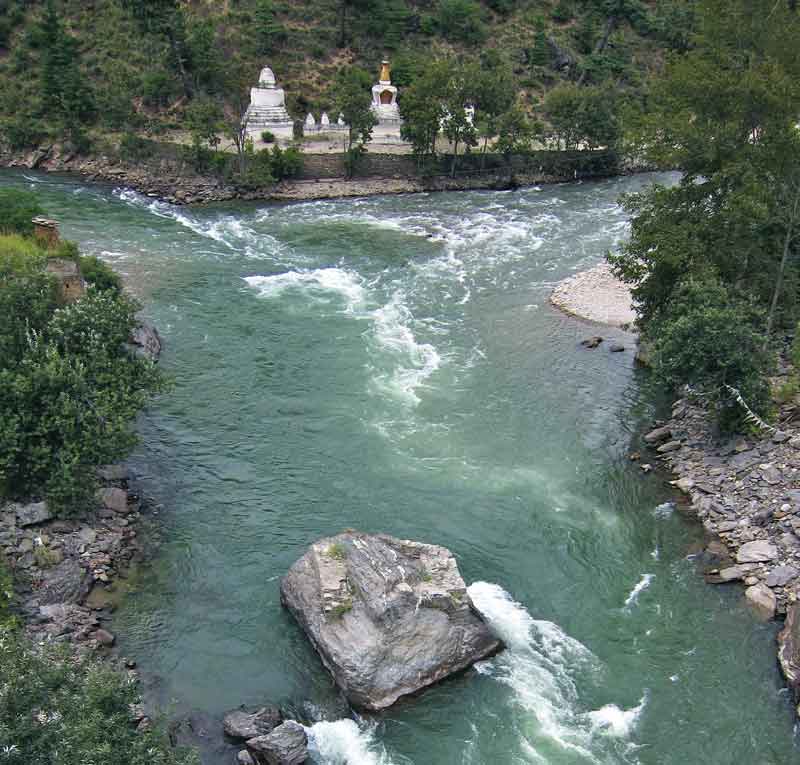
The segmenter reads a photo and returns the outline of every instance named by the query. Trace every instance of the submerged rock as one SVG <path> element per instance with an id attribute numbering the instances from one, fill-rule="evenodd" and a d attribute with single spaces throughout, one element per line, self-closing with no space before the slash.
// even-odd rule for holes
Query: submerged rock
<path id="1" fill-rule="evenodd" d="M 776 596 L 771 589 L 762 583 L 757 583 L 747 588 L 745 594 L 748 604 L 755 613 L 757 617 L 765 621 L 774 618 L 777 604 Z"/>
<path id="2" fill-rule="evenodd" d="M 268 765 L 300 765 L 308 759 L 307 736 L 304 727 L 295 721 L 287 721 L 282 724 L 266 735 L 253 738 L 246 742 L 249 752 L 254 753 L 257 760 Z"/>
<path id="3" fill-rule="evenodd" d="M 350 702 L 359 707 L 376 710 L 390 706 L 402 696 L 414 693 L 498 651 L 503 646 L 475 611 L 452 553 L 441 547 L 386 536 L 347 532 L 317 542 L 295 563 L 281 583 L 281 599 L 306 632 L 323 661 Z"/>

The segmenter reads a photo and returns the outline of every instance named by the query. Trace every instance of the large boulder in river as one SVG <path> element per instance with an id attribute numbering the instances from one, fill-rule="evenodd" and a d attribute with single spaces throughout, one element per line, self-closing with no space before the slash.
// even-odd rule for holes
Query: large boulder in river
<path id="1" fill-rule="evenodd" d="M 350 531 L 315 542 L 290 570 L 281 583 L 281 599 L 306 632 L 330 672 L 352 705 L 376 711 L 389 706 L 402 696 L 412 694 L 497 652 L 502 646 L 473 607 L 453 555 L 443 547 L 397 539 L 384 534 L 371 535 Z"/>

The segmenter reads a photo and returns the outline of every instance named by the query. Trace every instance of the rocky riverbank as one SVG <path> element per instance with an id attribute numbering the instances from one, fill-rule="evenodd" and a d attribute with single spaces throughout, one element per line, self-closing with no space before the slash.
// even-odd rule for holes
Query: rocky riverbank
<path id="1" fill-rule="evenodd" d="M 800 699 L 800 508 L 800 422 L 794 420 L 798 412 L 793 404 L 781 408 L 778 428 L 759 436 L 720 437 L 715 433 L 707 412 L 699 403 L 683 397 L 674 403 L 670 417 L 644 436 L 645 442 L 676 477 L 672 484 L 685 495 L 691 509 L 712 539 L 707 548 L 709 563 L 704 574 L 708 581 L 717 584 L 737 583 L 744 586 L 743 597 L 758 619 L 767 620 L 786 616 L 785 626 L 778 638 L 779 661 L 797 703 Z"/>
<path id="2" fill-rule="evenodd" d="M 119 580 L 127 578 L 133 566 L 144 559 L 146 548 L 142 538 L 143 518 L 152 510 L 136 489 L 128 469 L 123 465 L 109 465 L 97 469 L 98 487 L 95 506 L 73 517 L 56 517 L 45 501 L 27 502 L 10 502 L 0 505 L 0 555 L 14 580 L 14 609 L 28 637 L 36 643 L 67 643 L 82 651 L 88 651 L 112 658 L 136 680 L 135 662 L 115 655 L 112 650 L 117 640 L 110 627 Z M 129 350 L 157 361 L 161 351 L 161 341 L 156 329 L 143 319 L 131 334 Z M 149 724 L 142 707 L 133 711 L 136 723 Z"/>
<path id="3" fill-rule="evenodd" d="M 329 178 L 289 180 L 260 188 L 243 188 L 214 176 L 195 173 L 185 162 L 173 157 L 150 158 L 137 163 L 128 163 L 114 157 L 104 155 L 88 157 L 66 151 L 57 146 L 48 146 L 26 152 L 0 151 L 0 166 L 85 176 L 89 181 L 130 188 L 142 194 L 174 204 L 200 204 L 237 200 L 295 201 L 434 191 L 450 191 L 507 188 L 561 182 L 596 176 L 597 172 L 584 174 L 574 169 L 567 163 L 562 171 L 547 170 L 515 172 L 512 181 L 504 170 L 491 171 L 460 175 L 454 178 L 444 175 L 425 177 L 402 174 L 362 177 L 353 179 Z M 627 167 L 622 172 L 638 172 L 645 168 Z M 607 175 L 613 171 L 601 171 Z"/>

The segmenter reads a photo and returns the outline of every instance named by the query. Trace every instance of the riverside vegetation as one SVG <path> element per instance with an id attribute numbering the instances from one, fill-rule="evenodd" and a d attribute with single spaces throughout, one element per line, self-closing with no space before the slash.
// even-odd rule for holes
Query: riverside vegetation
<path id="1" fill-rule="evenodd" d="M 386 52 L 392 54 L 394 80 L 405 92 L 400 102 L 408 139 L 422 161 L 435 152 L 434 139 L 442 124 L 455 159 L 459 149 L 486 151 L 490 141 L 504 155 L 527 152 L 534 136 L 560 147 L 614 145 L 619 134 L 619 114 L 628 105 L 642 102 L 645 76 L 670 51 L 684 50 L 691 30 L 693 0 L 560 0 L 538 4 L 527 0 L 439 0 L 425 5 L 405 0 L 316 0 L 310 3 L 245 0 L 225 4 L 181 3 L 176 0 L 102 0 L 90 9 L 75 0 L 4 0 L 0 39 L 0 135 L 7 151 L 18 152 L 59 143 L 68 154 L 116 156 L 122 161 L 142 164 L 156 155 L 156 141 L 178 142 L 186 163 L 197 171 L 251 188 L 291 177 L 298 171 L 299 154 L 274 147 L 255 152 L 240 126 L 251 83 L 266 58 L 282 74 L 294 113 L 337 109 L 359 118 L 369 103 L 369 87 L 360 88 L 361 99 L 343 98 L 343 82 L 360 82 Z M 368 127 L 361 118 L 353 126 L 347 148 L 348 172 L 361 151 Z M 223 135 L 234 145 L 236 156 L 218 150 Z M 475 126 L 463 118 L 466 104 L 475 106 Z"/>
<path id="2" fill-rule="evenodd" d="M 631 285 L 643 339 L 650 348 L 657 377 L 671 390 L 687 385 L 707 400 L 724 430 L 743 427 L 750 413 L 739 401 L 740 395 L 752 411 L 767 420 L 771 414 L 769 378 L 778 354 L 786 350 L 800 314 L 798 299 L 800 235 L 800 131 L 797 126 L 800 97 L 800 58 L 797 54 L 800 20 L 797 3 L 705 0 L 697 4 L 695 31 L 688 52 L 670 59 L 664 71 L 649 85 L 648 110 L 629 126 L 630 149 L 662 165 L 682 168 L 682 182 L 671 188 L 657 186 L 626 198 L 625 205 L 632 216 L 631 239 L 610 259 L 618 276 Z"/>
<path id="3" fill-rule="evenodd" d="M 76 246 L 65 242 L 50 248 L 32 237 L 31 216 L 39 211 L 34 195 L 6 190 L 0 196 L 0 313 L 3 317 L 0 340 L 0 510 L 7 511 L 6 501 L 45 498 L 47 508 L 35 520 L 85 518 L 94 500 L 98 466 L 123 458 L 136 442 L 130 424 L 149 396 L 163 388 L 166 380 L 151 361 L 133 352 L 128 344 L 139 305 L 122 292 L 119 277 L 99 259 L 79 256 Z M 70 649 L 62 642 L 44 644 L 27 639 L 21 628 L 12 577 L 2 551 L 14 532 L 3 522 L 0 558 L 0 752 L 3 763 L 60 763 L 82 765 L 91 762 L 113 762 L 122 765 L 189 765 L 194 755 L 172 749 L 161 725 L 135 725 L 140 718 L 130 711 L 139 700 L 138 689 L 127 675 L 101 663 L 84 650 Z M 88 286 L 84 296 L 66 305 L 55 278 L 46 269 L 49 258 L 77 260 Z M 22 538 L 37 554 L 40 567 L 54 566 L 64 556 L 47 545 L 54 531 L 39 528 L 37 539 Z M 55 606 L 66 612 L 71 606 Z"/>

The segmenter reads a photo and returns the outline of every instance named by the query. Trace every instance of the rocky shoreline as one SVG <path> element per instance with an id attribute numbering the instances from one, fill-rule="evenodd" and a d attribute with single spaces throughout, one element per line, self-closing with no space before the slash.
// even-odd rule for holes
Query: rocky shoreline
<path id="1" fill-rule="evenodd" d="M 110 628 L 120 580 L 128 577 L 133 567 L 144 560 L 149 548 L 143 541 L 144 518 L 155 510 L 137 491 L 132 476 L 124 464 L 102 466 L 97 470 L 98 488 L 94 507 L 76 517 L 56 518 L 45 501 L 11 502 L 0 505 L 0 553 L 14 580 L 14 610 L 28 638 L 36 644 L 63 643 L 112 661 L 135 682 L 138 678 L 135 661 L 118 656 L 114 649 L 116 637 Z M 161 341 L 155 327 L 141 319 L 130 338 L 130 351 L 157 361 L 161 351 Z M 133 722 L 144 727 L 150 724 L 142 705 L 132 710 Z"/>
<path id="2" fill-rule="evenodd" d="M 213 176 L 194 173 L 184 163 L 167 158 L 136 164 L 130 164 L 105 155 L 89 157 L 79 155 L 51 146 L 25 152 L 9 152 L 0 150 L 0 167 L 25 169 L 82 176 L 88 181 L 129 188 L 142 194 L 176 205 L 209 203 L 239 200 L 244 201 L 296 201 L 438 191 L 458 191 L 488 189 L 504 189 L 570 181 L 581 177 L 575 172 L 563 174 L 543 172 L 514 172 L 513 184 L 504 172 L 468 175 L 452 178 L 441 175 L 418 177 L 399 175 L 388 177 L 338 178 L 303 180 L 288 180 L 262 188 L 244 189 Z M 620 173 L 638 172 L 646 168 L 631 167 L 621 169 Z"/>
<path id="3" fill-rule="evenodd" d="M 676 478 L 671 482 L 688 500 L 690 510 L 702 524 L 711 539 L 706 549 L 710 562 L 705 571 L 706 580 L 715 584 L 740 583 L 745 586 L 744 599 L 758 619 L 767 620 L 785 616 L 785 625 L 778 637 L 778 661 L 797 704 L 800 700 L 800 468 L 800 423 L 792 419 L 798 415 L 794 404 L 782 407 L 779 416 L 780 427 L 759 436 L 720 437 L 714 432 L 708 412 L 701 404 L 682 397 L 674 403 L 670 417 L 644 436 L 644 440 Z"/>
<path id="4" fill-rule="evenodd" d="M 669 418 L 656 422 L 653 429 L 643 436 L 643 454 L 632 453 L 646 475 L 653 467 L 646 455 L 648 451 L 675 477 L 670 483 L 687 499 L 689 512 L 701 522 L 707 535 L 705 579 L 712 584 L 743 584 L 743 599 L 759 620 L 786 619 L 777 639 L 778 661 L 800 715 L 800 519 L 800 423 L 798 407 L 792 402 L 781 407 L 778 418 L 779 426 L 761 434 L 723 438 L 714 430 L 712 417 L 702 403 L 685 396 L 674 402 Z M 626 329 L 630 326 L 631 296 L 627 286 L 615 279 L 606 263 L 559 282 L 551 295 L 551 304 L 573 316 Z M 603 338 L 593 337 L 582 342 L 589 349 L 599 346 Z"/>

